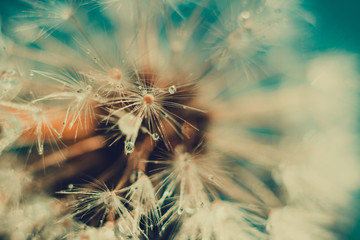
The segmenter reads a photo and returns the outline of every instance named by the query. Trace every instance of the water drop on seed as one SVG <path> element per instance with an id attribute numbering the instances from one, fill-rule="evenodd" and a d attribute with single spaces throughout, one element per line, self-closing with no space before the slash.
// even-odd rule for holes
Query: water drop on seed
<path id="1" fill-rule="evenodd" d="M 176 89 L 175 85 L 173 85 L 169 87 L 168 90 L 170 94 L 175 94 L 177 89 Z"/>
<path id="2" fill-rule="evenodd" d="M 153 141 L 154 140 L 156 141 L 159 140 L 159 134 L 157 133 L 156 133 L 152 134 Z"/>
<path id="3" fill-rule="evenodd" d="M 182 207 L 178 209 L 177 213 L 178 215 L 182 215 L 182 214 L 184 210 Z"/>
<path id="4" fill-rule="evenodd" d="M 128 140 L 128 141 L 125 142 L 125 152 L 126 154 L 131 153 L 134 151 L 135 147 L 134 143 L 133 142 Z"/>

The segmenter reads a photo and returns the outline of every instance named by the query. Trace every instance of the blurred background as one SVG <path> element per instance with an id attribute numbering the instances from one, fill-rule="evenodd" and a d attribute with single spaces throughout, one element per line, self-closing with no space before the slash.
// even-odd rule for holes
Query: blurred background
<path id="1" fill-rule="evenodd" d="M 304 49 L 308 49 L 303 54 L 314 54 L 331 50 L 344 50 L 351 53 L 360 54 L 360 0 L 345 0 L 341 1 L 335 0 L 304 0 L 303 7 L 313 14 L 315 21 L 314 26 L 309 26 L 310 33 L 308 38 L 309 42 L 304 42 Z M 6 20 L 20 9 L 23 4 L 20 0 L 0 0 L 0 16 L 3 21 L 2 27 L 6 29 Z M 360 216 L 359 215 L 356 223 L 352 230 L 344 240 L 355 240 L 360 239 Z M 353 210 L 360 210 L 360 190 L 356 193 L 358 201 L 357 208 Z M 358 136 L 360 136 L 360 113 L 359 118 Z"/>

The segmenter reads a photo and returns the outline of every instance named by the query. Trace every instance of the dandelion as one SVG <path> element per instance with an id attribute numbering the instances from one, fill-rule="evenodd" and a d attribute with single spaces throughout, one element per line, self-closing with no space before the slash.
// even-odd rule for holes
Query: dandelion
<path id="1" fill-rule="evenodd" d="M 359 188 L 359 169 L 356 147 L 358 73 L 356 57 L 344 52 L 308 54 L 297 47 L 300 39 L 306 46 L 304 34 L 308 27 L 315 27 L 313 17 L 303 9 L 298 0 L 156 0 L 108 0 L 78 1 L 26 0 L 12 20 L 2 19 L 0 61 L 0 239 L 135 239 L 282 240 L 342 239 L 351 228 L 356 215 L 354 194 Z"/>

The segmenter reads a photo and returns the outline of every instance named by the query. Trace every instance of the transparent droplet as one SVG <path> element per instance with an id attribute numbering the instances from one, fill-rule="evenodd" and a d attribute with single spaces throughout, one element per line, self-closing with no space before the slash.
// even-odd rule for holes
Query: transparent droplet
<path id="1" fill-rule="evenodd" d="M 214 180 L 214 176 L 210 174 L 209 176 L 208 174 L 208 180 L 213 182 Z"/>
<path id="2" fill-rule="evenodd" d="M 44 151 L 44 146 L 41 144 L 39 144 L 38 149 L 38 153 L 39 155 L 43 155 Z"/>
<path id="3" fill-rule="evenodd" d="M 177 89 L 176 89 L 175 85 L 173 85 L 169 87 L 168 90 L 170 94 L 175 94 Z"/>
<path id="4" fill-rule="evenodd" d="M 152 134 L 153 141 L 154 140 L 156 141 L 159 140 L 159 134 L 157 133 L 156 133 Z"/>
<path id="5" fill-rule="evenodd" d="M 182 214 L 184 210 L 182 207 L 180 207 L 177 212 L 178 215 L 182 215 Z"/>
<path id="6" fill-rule="evenodd" d="M 249 13 L 251 12 L 245 11 L 243 12 L 242 12 L 240 16 L 244 19 L 246 19 L 250 18 L 251 14 Z"/>
<path id="7" fill-rule="evenodd" d="M 68 187 L 69 190 L 72 190 L 74 186 L 73 184 L 69 184 Z"/>
<path id="8" fill-rule="evenodd" d="M 129 140 L 125 142 L 125 153 L 127 154 L 131 153 L 135 150 L 135 146 L 133 142 Z"/>

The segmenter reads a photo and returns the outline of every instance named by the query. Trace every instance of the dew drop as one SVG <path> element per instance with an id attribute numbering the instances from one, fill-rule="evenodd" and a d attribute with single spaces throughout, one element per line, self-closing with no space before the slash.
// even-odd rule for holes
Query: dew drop
<path id="1" fill-rule="evenodd" d="M 178 215 L 182 215 L 182 214 L 184 210 L 182 207 L 180 207 L 177 212 Z"/>
<path id="2" fill-rule="evenodd" d="M 210 174 L 209 176 L 208 174 L 208 180 L 213 182 L 214 180 L 214 176 Z"/>
<path id="3" fill-rule="evenodd" d="M 157 133 L 153 133 L 152 136 L 153 140 L 157 141 L 158 139 L 159 141 L 159 134 Z"/>
<path id="4" fill-rule="evenodd" d="M 133 142 L 129 140 L 127 141 L 125 141 L 125 147 L 124 145 L 125 149 L 125 153 L 127 154 L 131 153 L 135 150 L 135 146 Z"/>
<path id="5" fill-rule="evenodd" d="M 241 17 L 244 19 L 246 19 L 250 18 L 251 14 L 249 13 L 251 12 L 245 11 L 241 13 Z"/>
<path id="6" fill-rule="evenodd" d="M 72 190 L 74 186 L 73 184 L 69 184 L 68 187 L 69 190 Z"/>
<path id="7" fill-rule="evenodd" d="M 177 89 L 176 89 L 175 85 L 173 85 L 169 87 L 168 90 L 170 94 L 175 94 Z"/>
<path id="8" fill-rule="evenodd" d="M 41 155 L 43 155 L 44 151 L 43 145 L 41 143 L 38 150 L 38 154 Z"/>

